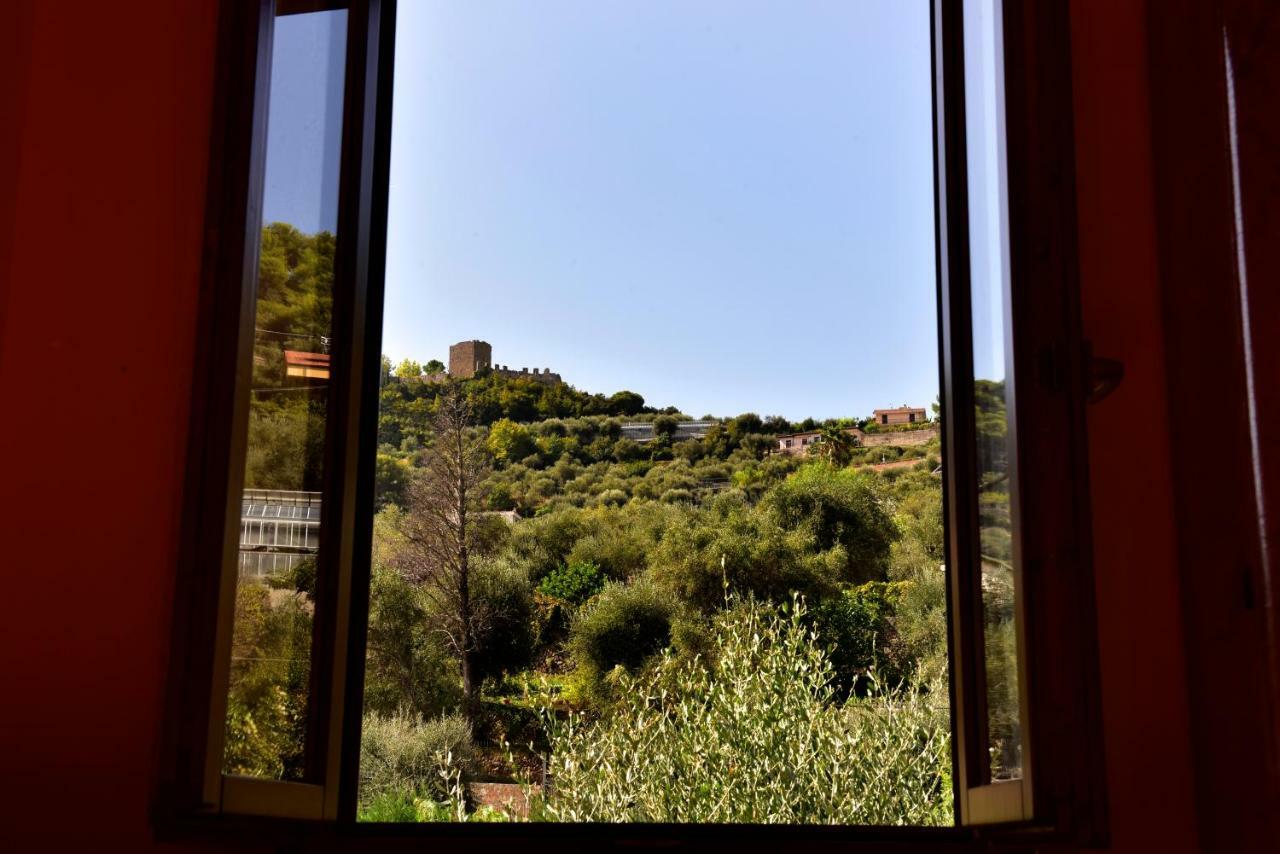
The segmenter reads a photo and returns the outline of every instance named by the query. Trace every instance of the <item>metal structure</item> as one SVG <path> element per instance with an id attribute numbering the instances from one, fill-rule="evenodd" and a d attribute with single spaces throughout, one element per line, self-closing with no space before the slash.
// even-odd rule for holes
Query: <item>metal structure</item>
<path id="1" fill-rule="evenodd" d="M 264 578 L 288 571 L 318 552 L 320 532 L 321 493 L 314 492 L 245 489 L 243 493 L 239 545 L 239 573 L 241 577 Z"/>

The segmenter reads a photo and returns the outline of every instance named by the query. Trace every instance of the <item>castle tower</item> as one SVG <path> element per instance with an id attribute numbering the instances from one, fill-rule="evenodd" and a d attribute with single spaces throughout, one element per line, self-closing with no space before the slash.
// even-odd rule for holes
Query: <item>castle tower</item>
<path id="1" fill-rule="evenodd" d="M 479 370 L 491 368 L 492 360 L 492 349 L 489 343 L 478 340 L 462 341 L 449 347 L 449 354 L 448 373 L 453 377 L 460 379 L 473 377 Z"/>

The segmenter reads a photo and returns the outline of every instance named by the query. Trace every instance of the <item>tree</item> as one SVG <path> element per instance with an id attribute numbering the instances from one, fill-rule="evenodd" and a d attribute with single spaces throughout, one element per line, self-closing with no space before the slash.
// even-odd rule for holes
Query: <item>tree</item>
<path id="1" fill-rule="evenodd" d="M 395 372 L 397 377 L 404 379 L 411 379 L 422 375 L 422 368 L 420 364 L 415 361 L 405 358 L 397 367 Z"/>
<path id="2" fill-rule="evenodd" d="M 379 453 L 376 458 L 375 471 L 375 510 L 380 511 L 389 504 L 404 504 L 405 492 L 409 477 L 409 467 L 402 461 L 392 456 Z"/>
<path id="3" fill-rule="evenodd" d="M 644 409 L 644 397 L 634 392 L 624 390 L 615 393 L 609 398 L 608 409 L 612 415 L 633 416 L 639 414 Z"/>
<path id="4" fill-rule="evenodd" d="M 497 421 L 491 426 L 487 441 L 489 451 L 495 459 L 505 463 L 516 462 L 535 452 L 537 448 L 528 428 L 504 418 Z"/>
<path id="5" fill-rule="evenodd" d="M 662 415 L 654 419 L 653 426 L 655 437 L 673 437 L 677 429 L 679 422 L 675 417 L 668 415 Z"/>
<path id="6" fill-rule="evenodd" d="M 842 468 L 848 465 L 851 460 L 853 450 L 856 445 L 855 437 L 837 425 L 825 425 L 820 430 L 820 440 L 816 449 L 818 456 L 826 460 L 836 467 Z"/>
<path id="7" fill-rule="evenodd" d="M 886 579 L 891 545 L 899 536 L 899 532 L 873 487 L 873 476 L 816 462 L 804 466 L 770 491 L 761 503 L 775 513 L 783 527 L 792 530 L 804 529 L 816 537 L 816 549 L 824 551 L 838 546 L 843 558 L 842 581 L 855 584 Z"/>
<path id="8" fill-rule="evenodd" d="M 792 424 L 785 418 L 777 415 L 773 415 L 765 418 L 762 426 L 762 432 L 775 435 L 793 432 Z"/>
<path id="9" fill-rule="evenodd" d="M 437 359 L 432 359 L 423 364 L 423 371 L 428 375 L 444 373 L 446 369 L 444 363 Z"/>
<path id="10" fill-rule="evenodd" d="M 466 711 L 473 723 L 478 704 L 478 680 L 475 665 L 478 642 L 487 631 L 494 616 L 473 589 L 476 563 L 492 546 L 490 528 L 481 524 L 477 514 L 483 500 L 482 485 L 490 467 L 482 444 L 471 435 L 471 408 L 459 388 L 453 386 L 440 396 L 431 422 L 432 444 L 425 455 L 423 469 L 408 487 L 408 509 L 399 526 L 404 545 L 393 558 L 394 566 L 407 581 L 419 587 L 430 605 L 429 619 L 435 631 L 443 635 L 460 665 Z"/>

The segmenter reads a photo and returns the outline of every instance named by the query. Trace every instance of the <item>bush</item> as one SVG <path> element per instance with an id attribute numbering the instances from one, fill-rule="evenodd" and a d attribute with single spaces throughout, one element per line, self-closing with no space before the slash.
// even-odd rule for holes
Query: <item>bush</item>
<path id="1" fill-rule="evenodd" d="M 582 603 L 600 591 L 604 585 L 604 580 L 599 568 L 595 563 L 580 561 L 561 566 L 543 578 L 537 590 L 545 595 L 559 600 L 577 605 Z"/>
<path id="2" fill-rule="evenodd" d="M 226 717 L 226 742 L 222 768 L 228 773 L 296 780 L 303 774 L 312 623 L 311 610 L 302 594 L 275 596 L 266 584 L 241 583 L 236 592 L 231 674 Z"/>
<path id="3" fill-rule="evenodd" d="M 550 772 L 555 781 L 543 809 L 547 818 L 560 821 L 647 822 L 830 823 L 860 825 L 945 825 L 953 821 L 950 779 L 950 730 L 944 679 L 935 676 L 928 691 L 899 690 L 842 705 L 832 702 L 830 662 L 805 631 L 800 604 L 786 613 L 751 602 L 735 608 L 717 621 L 715 643 L 720 655 L 714 668 L 668 655 L 639 679 L 621 678 L 618 704 L 611 714 L 589 724 L 582 714 L 563 720 L 547 716 L 552 751 Z"/>
<path id="4" fill-rule="evenodd" d="M 366 801 L 362 801 L 358 811 L 358 822 L 401 823 L 417 822 L 419 818 L 419 811 L 412 796 L 391 792 L 372 796 Z"/>
<path id="5" fill-rule="evenodd" d="M 597 497 L 597 503 L 601 506 L 620 506 L 626 503 L 627 499 L 627 493 L 620 489 L 606 489 Z"/>
<path id="6" fill-rule="evenodd" d="M 430 631 L 422 593 L 375 558 L 370 597 L 370 610 L 366 659 L 365 710 L 389 716 L 404 706 L 421 717 L 432 717 L 456 706 L 462 700 L 457 663 L 438 633 Z"/>
<path id="7" fill-rule="evenodd" d="M 869 582 L 822 602 L 812 609 L 809 615 L 816 638 L 826 651 L 834 672 L 833 688 L 842 699 L 853 693 L 863 697 L 874 688 L 870 674 L 874 672 L 882 684 L 880 688 L 897 686 L 910 675 L 911 663 L 905 659 L 896 627 L 898 607 L 910 582 Z"/>
<path id="8" fill-rule="evenodd" d="M 408 711 L 400 711 L 390 715 L 366 714 L 363 721 L 360 764 L 360 800 L 367 810 L 391 811 L 397 809 L 395 802 L 424 798 L 444 801 L 450 797 L 450 778 L 461 773 L 472 753 L 472 736 L 470 726 L 462 715 L 450 715 L 424 720 Z"/>
<path id="9" fill-rule="evenodd" d="M 819 551 L 841 547 L 845 553 L 845 565 L 841 579 L 849 584 L 886 579 L 891 545 L 898 537 L 898 530 L 882 505 L 872 485 L 874 481 L 869 475 L 817 463 L 802 467 L 766 495 L 765 504 L 777 514 L 781 524 L 788 529 L 807 527 L 813 532 Z"/>
<path id="10" fill-rule="evenodd" d="M 675 608 L 673 602 L 652 585 L 643 581 L 627 585 L 613 584 L 606 586 L 595 602 L 580 612 L 571 627 L 570 647 L 575 661 L 588 681 L 596 683 L 617 667 L 634 672 L 649 657 L 663 650 L 670 644 Z"/>
<path id="11" fill-rule="evenodd" d="M 692 503 L 694 499 L 693 493 L 689 489 L 683 488 L 672 488 L 664 491 L 661 495 L 660 500 L 665 503 L 673 504 Z"/>
<path id="12" fill-rule="evenodd" d="M 812 530 L 804 527 L 789 530 L 780 525 L 775 514 L 723 495 L 706 508 L 689 508 L 673 518 L 650 557 L 654 580 L 686 602 L 703 612 L 722 608 L 727 592 L 782 601 L 796 591 L 817 599 L 833 591 L 847 560 L 843 549 L 818 550 Z"/>
<path id="13" fill-rule="evenodd" d="M 477 632 L 474 640 L 477 647 L 471 660 L 477 680 L 499 676 L 503 673 L 521 669 L 529 664 L 534 653 L 535 631 L 533 587 L 525 570 L 506 561 L 489 561 L 474 563 L 471 589 L 476 613 L 485 615 L 483 630 Z"/>

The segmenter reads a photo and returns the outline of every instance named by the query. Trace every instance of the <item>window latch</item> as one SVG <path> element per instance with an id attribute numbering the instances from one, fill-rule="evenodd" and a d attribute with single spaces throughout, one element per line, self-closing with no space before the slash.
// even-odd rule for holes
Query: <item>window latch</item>
<path id="1" fill-rule="evenodd" d="M 1124 375 L 1124 365 L 1119 360 L 1094 356 L 1091 343 L 1085 342 L 1085 353 L 1088 381 L 1088 403 L 1095 404 L 1106 398 L 1120 385 Z"/>

